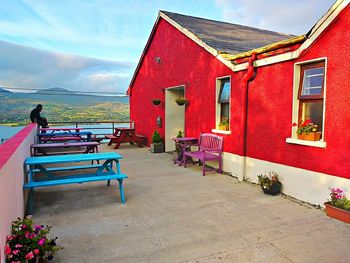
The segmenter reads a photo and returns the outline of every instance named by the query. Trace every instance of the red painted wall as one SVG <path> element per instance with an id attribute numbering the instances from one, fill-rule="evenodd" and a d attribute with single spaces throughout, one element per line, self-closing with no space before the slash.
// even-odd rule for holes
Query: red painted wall
<path id="1" fill-rule="evenodd" d="M 290 61 L 259 68 L 256 79 L 249 85 L 248 144 L 247 155 L 251 157 L 325 173 L 350 179 L 350 135 L 348 131 L 350 122 L 350 66 L 348 62 L 350 47 L 350 32 L 343 28 L 350 28 L 350 8 L 348 7 L 329 28 L 325 30 L 319 38 L 307 52 L 296 61 Z M 325 131 L 324 138 L 327 144 L 325 149 L 285 143 L 285 139 L 291 136 L 293 80 L 294 63 L 322 57 L 327 57 L 325 121 Z"/>
<path id="2" fill-rule="evenodd" d="M 350 12 L 348 7 L 337 19 L 319 38 L 307 52 L 297 60 L 280 63 L 258 68 L 256 78 L 249 84 L 249 95 L 247 143 L 247 156 L 259 159 L 329 174 L 346 178 L 350 178 L 350 135 L 348 128 L 350 121 L 349 103 L 350 99 L 350 67 L 348 61 L 350 46 L 350 32 L 343 28 L 350 28 Z M 231 122 L 230 127 L 233 134 L 224 136 L 224 151 L 237 154 L 240 135 L 239 128 L 241 108 L 241 82 L 246 71 L 234 73 L 217 59 L 165 21 L 161 19 L 158 25 L 132 87 L 130 101 L 131 119 L 135 120 L 137 133 L 144 134 L 150 139 L 153 132 L 156 127 L 156 118 L 159 114 L 164 120 L 164 102 L 161 106 L 153 106 L 151 99 L 160 98 L 164 101 L 164 88 L 186 84 L 185 95 L 191 103 L 186 107 L 185 128 L 187 136 L 198 136 L 200 132 L 210 132 L 215 126 L 215 84 L 216 78 L 231 75 Z M 327 144 L 326 149 L 285 143 L 291 135 L 294 63 L 327 56 L 326 91 L 325 140 Z M 161 64 L 155 63 L 155 57 L 161 57 Z M 164 138 L 164 128 L 160 128 L 160 133 Z"/>
<path id="3" fill-rule="evenodd" d="M 189 104 L 186 108 L 185 119 L 186 136 L 197 136 L 202 132 L 210 132 L 215 126 L 215 95 L 216 89 L 215 85 L 217 77 L 231 75 L 232 71 L 210 54 L 164 20 L 160 19 L 149 47 L 131 89 L 130 104 L 130 118 L 135 121 L 136 132 L 147 136 L 150 142 L 151 135 L 156 128 L 156 120 L 157 116 L 161 116 L 163 120 L 163 127 L 158 129 L 164 138 L 164 127 L 165 93 L 164 88 L 185 85 L 185 95 L 189 100 Z M 154 106 L 151 101 L 153 98 L 160 98 L 162 102 L 161 106 Z M 156 64 L 155 58 L 160 56 L 161 62 Z M 207 117 L 212 115 L 212 119 Z"/>

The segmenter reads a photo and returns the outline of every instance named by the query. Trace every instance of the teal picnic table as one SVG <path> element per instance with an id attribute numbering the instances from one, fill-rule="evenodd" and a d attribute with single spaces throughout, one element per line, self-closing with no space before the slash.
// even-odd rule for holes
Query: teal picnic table
<path id="1" fill-rule="evenodd" d="M 65 155 L 31 157 L 27 158 L 24 163 L 27 170 L 28 177 L 27 181 L 24 185 L 24 189 L 30 189 L 29 196 L 27 213 L 31 214 L 33 212 L 34 194 L 34 189 L 38 187 L 46 187 L 66 184 L 83 183 L 97 181 L 107 181 L 107 185 L 110 186 L 110 180 L 118 180 L 121 202 L 125 203 L 123 184 L 123 180 L 128 176 L 122 173 L 121 174 L 120 161 L 123 157 L 119 154 L 114 152 L 105 152 L 103 153 L 77 154 Z M 73 172 L 72 174 L 64 175 L 56 175 L 60 171 Z M 97 161 L 102 164 L 93 164 L 93 161 Z M 86 171 L 88 168 L 88 172 L 81 173 L 81 171 Z M 82 162 L 84 162 L 82 165 L 76 165 Z M 50 168 L 46 166 L 50 164 Z"/>

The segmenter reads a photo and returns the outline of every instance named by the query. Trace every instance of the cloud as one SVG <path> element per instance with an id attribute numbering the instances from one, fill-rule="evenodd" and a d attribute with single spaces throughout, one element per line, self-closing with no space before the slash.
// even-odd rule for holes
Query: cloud
<path id="1" fill-rule="evenodd" d="M 296 34 L 297 35 L 307 33 L 311 28 L 333 4 L 335 0 L 325 0 L 321 1 L 317 0 L 300 0 L 286 1 L 274 0 L 268 1 L 246 0 L 216 0 L 216 4 L 221 10 L 223 19 L 228 22 L 250 26 L 271 30 L 284 33 Z"/>
<path id="2" fill-rule="evenodd" d="M 0 41 L 0 86 L 24 89 L 32 89 L 36 90 L 54 87 L 62 87 L 70 90 L 93 92 L 125 93 L 135 66 L 135 62 L 115 61 L 111 61 L 73 55 L 62 53 L 50 52 L 23 46 L 3 41 Z"/>

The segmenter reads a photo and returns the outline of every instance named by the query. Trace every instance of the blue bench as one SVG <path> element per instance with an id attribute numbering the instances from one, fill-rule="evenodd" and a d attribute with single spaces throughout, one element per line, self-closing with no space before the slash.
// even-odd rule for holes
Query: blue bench
<path id="1" fill-rule="evenodd" d="M 31 214 L 33 210 L 34 189 L 40 187 L 54 186 L 58 185 L 90 182 L 97 181 L 107 181 L 107 185 L 110 186 L 110 180 L 118 180 L 121 202 L 125 203 L 123 184 L 123 180 L 127 178 L 127 175 L 121 173 L 119 160 L 123 157 L 116 152 L 106 152 L 104 153 L 76 154 L 70 155 L 43 156 L 39 157 L 30 157 L 25 160 L 25 165 L 28 172 L 28 180 L 24 185 L 24 189 L 30 189 L 29 196 L 27 212 Z M 77 174 L 63 175 L 56 175 L 52 172 L 63 171 L 83 171 L 87 169 L 92 170 L 92 171 Z M 76 165 L 80 162 L 90 162 L 93 161 L 105 161 L 101 164 L 88 164 Z M 50 167 L 45 167 L 46 165 L 50 165 Z M 52 166 L 58 164 L 60 166 Z M 36 176 L 40 173 L 40 177 Z M 68 163 L 75 163 L 73 165 Z M 115 164 L 115 170 L 113 165 L 113 164 Z"/>

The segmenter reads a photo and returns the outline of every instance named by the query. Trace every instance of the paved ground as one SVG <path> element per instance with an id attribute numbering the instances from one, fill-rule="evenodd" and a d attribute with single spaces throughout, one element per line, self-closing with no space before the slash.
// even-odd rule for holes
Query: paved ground
<path id="1" fill-rule="evenodd" d="M 258 186 L 247 183 L 240 183 L 230 176 L 210 173 L 203 178 L 200 167 L 183 168 L 173 165 L 170 154 L 151 154 L 144 148 L 139 148 L 129 145 L 122 145 L 118 152 L 126 157 L 121 161 L 122 171 L 130 177 L 125 182 L 126 204 L 121 205 L 116 182 L 109 188 L 103 182 L 38 189 L 36 195 L 34 220 L 36 223 L 53 225 L 52 235 L 59 237 L 58 243 L 66 248 L 57 254 L 52 262 L 78 263 L 83 262 L 167 262 L 267 262 L 271 263 L 296 262 L 350 262 L 350 225 L 327 217 L 322 210 L 296 203 L 283 196 L 272 197 L 263 194 Z M 107 145 L 104 149 L 112 150 Z"/>

